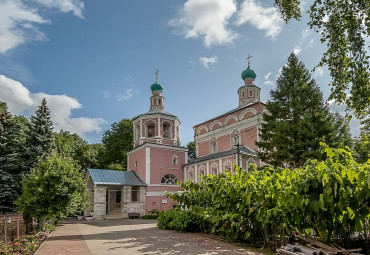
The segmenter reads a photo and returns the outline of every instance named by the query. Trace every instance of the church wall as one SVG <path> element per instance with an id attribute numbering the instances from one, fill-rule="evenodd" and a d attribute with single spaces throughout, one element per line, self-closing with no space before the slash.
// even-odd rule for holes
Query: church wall
<path id="1" fill-rule="evenodd" d="M 182 169 L 181 167 L 185 162 L 185 152 L 176 150 L 171 150 L 159 148 L 151 148 L 150 156 L 151 162 L 151 184 L 160 184 L 161 178 L 166 174 L 174 174 L 181 182 L 183 179 Z M 177 165 L 172 165 L 172 159 L 175 154 L 178 158 L 178 161 Z"/>
<path id="2" fill-rule="evenodd" d="M 231 135 L 229 135 L 231 134 L 220 137 L 217 139 L 218 147 L 218 152 L 226 150 L 229 150 L 231 147 Z"/>
<path id="3" fill-rule="evenodd" d="M 200 157 L 210 154 L 210 145 L 209 141 L 207 142 L 205 142 L 197 144 L 197 147 L 198 157 Z"/>
<path id="4" fill-rule="evenodd" d="M 128 170 L 137 172 L 142 179 L 142 180 L 146 181 L 146 151 L 145 146 L 137 151 L 132 153 L 128 156 Z M 137 167 L 135 167 L 135 161 L 137 161 Z"/>
<path id="5" fill-rule="evenodd" d="M 247 146 L 251 149 L 256 151 L 258 150 L 258 146 L 255 143 L 255 142 L 257 139 L 257 128 L 255 125 L 254 127 L 246 129 L 241 131 L 241 136 L 242 144 Z"/>

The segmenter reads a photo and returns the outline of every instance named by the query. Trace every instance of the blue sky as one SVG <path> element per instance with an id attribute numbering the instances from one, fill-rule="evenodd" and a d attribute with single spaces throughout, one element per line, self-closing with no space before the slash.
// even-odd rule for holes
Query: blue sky
<path id="1" fill-rule="evenodd" d="M 249 54 L 253 55 L 251 65 L 257 74 L 256 84 L 261 88 L 261 97 L 263 101 L 269 100 L 269 92 L 273 88 L 280 69 L 286 62 L 290 53 L 294 51 L 311 71 L 318 63 L 325 48 L 320 42 L 318 35 L 307 27 L 307 16 L 303 15 L 302 22 L 292 21 L 287 25 L 279 18 L 279 14 L 272 1 L 244 0 L 190 0 L 184 1 L 162 0 L 153 1 L 147 0 L 128 1 L 118 0 L 92 1 L 72 0 L 0 0 L 0 101 L 7 101 L 10 113 L 30 116 L 45 97 L 52 112 L 55 130 L 63 129 L 75 132 L 90 142 L 100 142 L 103 131 L 109 129 L 111 124 L 125 118 L 130 118 L 149 110 L 150 85 L 155 81 L 154 69 L 159 68 L 159 81 L 164 86 L 165 106 L 167 111 L 178 116 L 181 122 L 181 141 L 184 146 L 193 139 L 193 126 L 199 123 L 237 107 L 237 90 L 243 83 L 240 75 L 247 65 L 245 58 Z M 327 68 L 320 68 L 311 74 L 320 86 L 326 99 L 329 94 L 329 78 Z M 352 123 L 353 134 L 358 134 L 358 120 Z M 343 112 L 344 107 L 331 105 L 333 109 Z M 306 11 L 310 1 L 301 7 Z"/>

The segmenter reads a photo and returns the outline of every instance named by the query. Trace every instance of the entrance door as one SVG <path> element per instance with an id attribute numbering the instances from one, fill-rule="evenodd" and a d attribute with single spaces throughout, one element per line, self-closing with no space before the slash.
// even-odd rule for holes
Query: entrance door
<path id="1" fill-rule="evenodd" d="M 116 214 L 120 214 L 121 212 L 121 204 L 122 194 L 121 190 L 107 190 L 107 215 Z"/>

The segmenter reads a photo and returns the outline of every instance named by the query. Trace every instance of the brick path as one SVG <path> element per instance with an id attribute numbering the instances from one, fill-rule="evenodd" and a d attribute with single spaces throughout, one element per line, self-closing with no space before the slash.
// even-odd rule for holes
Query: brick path
<path id="1" fill-rule="evenodd" d="M 106 220 L 87 222 L 68 223 L 58 227 L 35 255 L 57 254 L 64 255 L 83 255 L 87 254 L 96 255 L 140 255 L 138 254 L 149 255 L 175 254 L 182 255 L 224 255 L 228 254 L 243 255 L 253 255 L 257 254 L 244 249 L 226 242 L 211 238 L 205 237 L 201 234 L 187 233 L 181 233 L 173 231 L 157 229 L 155 220 L 127 219 L 120 219 L 116 220 Z"/>

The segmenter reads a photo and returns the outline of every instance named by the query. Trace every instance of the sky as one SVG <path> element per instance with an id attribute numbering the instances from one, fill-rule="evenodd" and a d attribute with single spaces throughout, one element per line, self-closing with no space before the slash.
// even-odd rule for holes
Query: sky
<path id="1" fill-rule="evenodd" d="M 165 110 L 177 116 L 181 122 L 180 133 L 182 146 L 192 141 L 194 135 L 193 126 L 238 107 L 237 89 L 244 84 L 239 74 L 247 67 L 246 57 L 252 54 L 251 67 L 257 74 L 255 84 L 261 88 L 261 101 L 270 100 L 270 91 L 275 88 L 275 82 L 289 55 L 294 52 L 310 71 L 327 100 L 330 92 L 330 77 L 325 67 L 314 70 L 326 48 L 320 42 L 320 37 L 307 26 L 307 10 L 311 1 L 302 1 L 303 16 L 301 21 L 290 21 L 287 25 L 282 19 L 272 0 L 178 0 L 138 0 L 134 1 L 122 0 L 89 1 L 77 0 L 0 0 L 0 100 L 8 103 L 8 110 L 13 114 L 31 116 L 41 103 L 42 98 L 46 98 L 50 109 L 55 131 L 62 129 L 75 133 L 91 143 L 100 142 L 103 132 L 124 118 L 132 118 L 149 110 L 150 85 L 155 82 L 155 69 L 159 69 L 159 82 L 164 86 Z M 359 121 L 353 120 L 351 126 L 353 135 L 359 135 Z M 343 113 L 345 108 L 331 103 L 331 109 Z"/>

